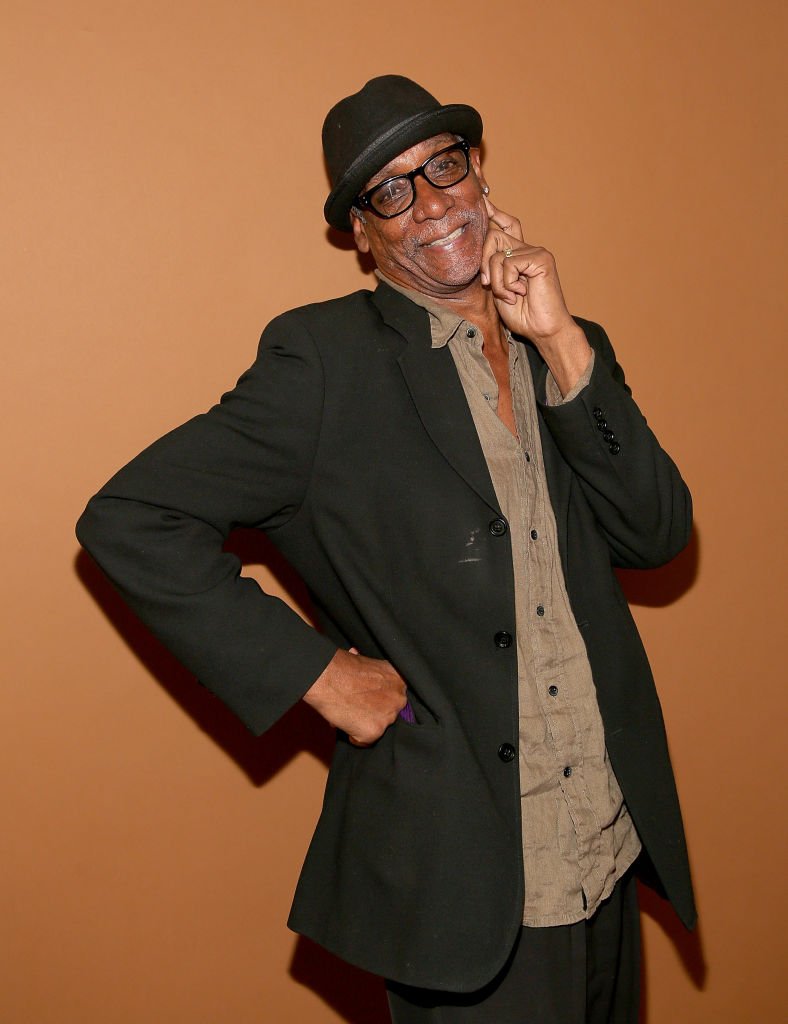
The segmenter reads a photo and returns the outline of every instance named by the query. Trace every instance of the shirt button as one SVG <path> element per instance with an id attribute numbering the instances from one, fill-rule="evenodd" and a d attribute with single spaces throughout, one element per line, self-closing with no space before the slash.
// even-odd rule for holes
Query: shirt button
<path id="1" fill-rule="evenodd" d="M 475 328 L 471 327 L 466 330 L 466 336 L 470 339 L 475 338 L 477 332 Z"/>
<path id="2" fill-rule="evenodd" d="M 516 757 L 516 751 L 513 745 L 509 743 L 502 743 L 498 749 L 498 756 L 505 764 L 510 762 Z"/>
<path id="3" fill-rule="evenodd" d="M 496 537 L 501 537 L 507 533 L 508 527 L 505 519 L 501 517 L 492 520 L 489 524 L 489 532 Z"/>
<path id="4" fill-rule="evenodd" d="M 530 463 L 531 459 L 530 453 L 526 452 L 524 454 L 525 461 Z"/>
<path id="5" fill-rule="evenodd" d="M 538 532 L 534 529 L 533 528 L 530 532 L 530 536 L 532 540 L 536 540 L 538 537 Z"/>
<path id="6" fill-rule="evenodd" d="M 556 685 L 550 685 L 548 688 L 548 692 L 550 696 L 555 696 L 559 693 L 558 688 Z"/>
<path id="7" fill-rule="evenodd" d="M 567 778 L 571 777 L 572 773 L 572 768 L 568 766 L 563 769 L 563 775 L 566 779 Z"/>
<path id="8" fill-rule="evenodd" d="M 542 617 L 544 616 L 545 612 L 544 606 L 540 604 L 536 608 L 536 612 L 537 616 Z"/>
<path id="9" fill-rule="evenodd" d="M 512 635 L 505 631 L 498 631 L 494 637 L 494 644 L 500 649 L 505 649 L 511 646 L 512 642 Z"/>

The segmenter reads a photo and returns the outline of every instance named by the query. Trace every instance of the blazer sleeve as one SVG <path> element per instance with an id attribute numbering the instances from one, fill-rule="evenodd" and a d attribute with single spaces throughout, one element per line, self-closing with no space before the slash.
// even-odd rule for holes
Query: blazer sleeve
<path id="1" fill-rule="evenodd" d="M 254 580 L 241 576 L 240 560 L 222 550 L 225 539 L 236 525 L 275 529 L 296 515 L 306 494 L 320 434 L 323 399 L 323 368 L 313 339 L 293 311 L 274 320 L 263 334 L 255 363 L 217 405 L 162 437 L 122 469 L 92 498 L 77 525 L 78 539 L 149 628 L 200 681 L 218 696 L 256 733 L 262 733 L 306 692 L 334 654 L 336 646 L 306 623 L 282 601 L 264 593 Z"/>
<path id="2" fill-rule="evenodd" d="M 571 466 L 608 542 L 614 566 L 630 568 L 650 568 L 664 564 L 680 552 L 690 538 L 692 519 L 691 496 L 674 463 L 661 447 L 631 395 L 609 339 L 600 325 L 577 319 L 596 354 L 589 384 L 571 401 L 554 407 L 539 403 L 542 416 L 565 461 Z"/>

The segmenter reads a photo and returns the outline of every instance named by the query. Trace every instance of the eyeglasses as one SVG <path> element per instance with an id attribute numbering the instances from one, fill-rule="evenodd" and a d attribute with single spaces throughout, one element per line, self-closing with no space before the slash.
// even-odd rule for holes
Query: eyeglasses
<path id="1" fill-rule="evenodd" d="M 434 154 L 420 166 L 409 172 L 386 179 L 355 199 L 355 205 L 361 209 L 367 209 L 380 218 L 389 219 L 406 212 L 416 200 L 415 178 L 422 175 L 428 183 L 438 189 L 446 189 L 464 180 L 469 171 L 469 143 L 463 139 Z"/>

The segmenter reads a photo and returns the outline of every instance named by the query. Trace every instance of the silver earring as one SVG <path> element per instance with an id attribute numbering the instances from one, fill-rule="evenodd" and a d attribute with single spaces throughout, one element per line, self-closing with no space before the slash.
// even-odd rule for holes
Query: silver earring
<path id="1" fill-rule="evenodd" d="M 482 191 L 485 196 L 489 194 L 490 190 L 488 186 L 484 185 L 482 189 Z"/>

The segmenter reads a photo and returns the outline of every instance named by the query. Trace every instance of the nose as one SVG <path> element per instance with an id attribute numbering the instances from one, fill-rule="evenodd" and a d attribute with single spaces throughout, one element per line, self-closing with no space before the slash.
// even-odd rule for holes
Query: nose
<path id="1" fill-rule="evenodd" d="M 416 196 L 412 211 L 413 220 L 420 223 L 432 219 L 441 219 L 454 204 L 454 200 L 447 190 L 434 188 L 423 176 L 414 180 L 413 184 Z"/>

